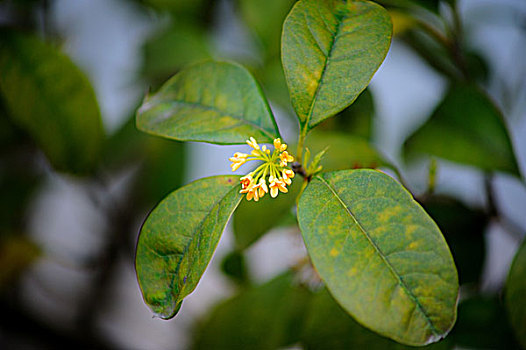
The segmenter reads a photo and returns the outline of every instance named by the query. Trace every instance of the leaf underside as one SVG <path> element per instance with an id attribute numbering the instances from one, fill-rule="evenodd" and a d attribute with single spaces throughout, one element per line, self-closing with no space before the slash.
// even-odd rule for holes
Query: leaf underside
<path id="1" fill-rule="evenodd" d="M 137 127 L 141 130 L 155 135 L 182 141 L 199 141 L 220 144 L 242 144 L 252 136 L 261 143 L 272 142 L 274 138 L 279 137 L 279 132 L 273 116 L 260 88 L 254 79 L 246 69 L 237 64 L 226 62 L 206 61 L 191 66 L 181 71 L 166 82 L 158 92 L 147 97 L 137 112 Z"/>
<path id="2" fill-rule="evenodd" d="M 317 271 L 338 303 L 360 323 L 378 333 L 407 345 L 424 345 L 438 340 L 448 333 L 455 321 L 458 290 L 457 272 L 447 244 L 436 225 L 405 189 L 388 175 L 374 170 L 348 170 L 325 173 L 314 177 L 301 196 L 298 208 L 298 219 L 307 249 Z"/>
<path id="3" fill-rule="evenodd" d="M 171 193 L 151 212 L 142 227 L 137 247 L 136 262 L 137 275 L 144 299 L 156 315 L 165 319 L 175 316 L 180 307 L 182 300 L 195 289 L 212 256 L 227 222 L 240 201 L 239 176 L 217 176 L 198 180 Z"/>

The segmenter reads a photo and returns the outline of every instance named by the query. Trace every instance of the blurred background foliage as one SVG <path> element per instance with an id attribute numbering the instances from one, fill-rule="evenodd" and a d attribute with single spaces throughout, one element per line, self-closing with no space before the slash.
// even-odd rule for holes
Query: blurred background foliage
<path id="1" fill-rule="evenodd" d="M 244 201 L 234 215 L 232 240 L 220 245 L 217 259 L 204 279 L 189 311 L 169 322 L 152 319 L 141 299 L 132 269 L 138 230 L 148 210 L 168 193 L 202 174 L 228 173 L 227 152 L 150 137 L 135 130 L 134 111 L 147 91 L 153 91 L 186 64 L 208 58 L 236 60 L 250 69 L 267 94 L 285 135 L 296 128 L 280 61 L 281 24 L 295 0 L 135 0 L 85 1 L 78 7 L 59 0 L 0 0 L 0 349 L 84 348 L 271 349 L 291 346 L 308 349 L 407 349 L 358 325 L 335 303 L 311 269 L 299 242 L 293 196 L 280 196 L 277 201 L 262 200 L 257 206 Z M 381 75 L 348 109 L 323 123 L 306 141 L 312 154 L 330 147 L 322 163 L 326 170 L 369 167 L 380 168 L 399 177 L 439 225 L 452 251 L 459 272 L 461 290 L 457 324 L 448 337 L 430 348 L 514 349 L 526 346 L 525 249 L 520 249 L 507 282 L 513 293 L 506 294 L 507 271 L 525 233 L 526 101 L 526 9 L 523 1 L 488 1 L 473 13 L 463 0 L 381 0 L 391 13 L 395 31 L 392 51 L 385 64 L 390 66 L 396 52 L 407 50 L 410 63 L 392 67 L 398 88 L 404 90 L 405 69 L 425 69 L 431 85 L 417 88 L 432 91 L 434 106 L 423 112 L 418 99 L 408 99 L 403 116 L 392 122 L 385 119 L 389 96 L 402 105 L 396 91 L 383 92 Z M 122 40 L 134 34 L 137 50 L 132 52 L 135 69 L 123 68 L 115 92 L 100 85 L 127 53 L 112 59 Z M 287 257 L 276 273 L 260 274 L 261 266 L 274 265 L 257 247 L 278 234 L 286 239 L 276 251 Z M 121 10 L 127 22 L 119 37 L 98 28 L 97 7 L 113 20 Z M 107 97 L 122 90 L 128 93 L 116 123 Z M 71 42 L 72 30 L 81 31 L 85 22 L 95 35 L 87 38 L 101 43 Z M 489 55 L 483 44 L 508 48 L 508 56 Z M 393 122 L 406 125 L 399 143 L 391 142 L 396 132 Z M 211 170 L 216 154 L 224 155 L 224 167 Z M 102 58 L 98 68 L 89 65 L 89 55 Z M 501 59 L 507 59 L 512 70 L 503 70 Z M 433 79 L 441 81 L 443 93 L 433 85 Z M 503 27 L 519 34 L 507 38 Z M 300 181 L 296 181 L 290 192 L 299 191 Z M 477 32 L 481 21 L 491 24 Z"/>

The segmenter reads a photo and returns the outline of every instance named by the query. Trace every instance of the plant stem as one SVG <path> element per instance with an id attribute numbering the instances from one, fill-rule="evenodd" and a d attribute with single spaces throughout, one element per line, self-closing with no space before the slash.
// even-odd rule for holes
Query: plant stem
<path id="1" fill-rule="evenodd" d="M 296 159 L 297 162 L 301 164 L 302 157 L 303 153 L 304 145 L 306 134 L 306 126 L 303 128 L 301 128 L 300 134 L 297 146 Z"/>

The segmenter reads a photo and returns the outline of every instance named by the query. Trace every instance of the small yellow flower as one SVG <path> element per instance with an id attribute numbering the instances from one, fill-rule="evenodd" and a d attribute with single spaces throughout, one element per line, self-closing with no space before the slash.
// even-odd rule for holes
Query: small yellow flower
<path id="1" fill-rule="evenodd" d="M 278 194 L 278 190 L 284 193 L 288 193 L 288 190 L 285 183 L 279 179 L 275 178 L 272 175 L 269 179 L 270 183 L 269 185 L 270 189 L 270 194 L 272 198 L 275 198 Z"/>
<path id="2" fill-rule="evenodd" d="M 287 151 L 283 151 L 280 155 L 280 160 L 281 158 L 280 165 L 280 166 L 285 167 L 287 166 L 287 162 L 292 162 L 294 161 L 294 157 L 290 155 L 289 155 Z"/>
<path id="3" fill-rule="evenodd" d="M 249 137 L 251 138 L 245 142 L 255 150 L 259 150 L 260 148 L 260 147 L 257 142 L 253 137 Z"/>
<path id="4" fill-rule="evenodd" d="M 249 189 L 253 184 L 253 179 L 251 175 L 250 174 L 240 178 L 240 180 L 242 188 L 240 192 L 241 193 L 246 193 L 250 190 Z"/>
<path id="5" fill-rule="evenodd" d="M 283 151 L 285 151 L 287 148 L 287 144 L 281 143 L 281 142 L 280 138 L 276 138 L 273 143 L 276 150 Z"/>
<path id="6" fill-rule="evenodd" d="M 264 178 L 261 178 L 257 186 L 258 186 L 259 196 L 261 198 L 266 194 L 264 193 L 268 193 L 268 188 L 266 182 Z"/>
<path id="7" fill-rule="evenodd" d="M 249 201 L 253 199 L 257 202 L 259 200 L 259 196 L 257 188 L 257 185 L 253 186 L 250 187 L 246 197 Z"/>
<path id="8" fill-rule="evenodd" d="M 240 153 L 241 152 L 236 152 L 233 157 L 229 158 L 229 160 L 233 163 L 230 165 L 233 171 L 235 171 L 248 160 L 245 159 L 248 157 L 248 154 Z"/>
<path id="9" fill-rule="evenodd" d="M 282 169 L 282 175 L 283 183 L 284 181 L 287 185 L 291 185 L 291 180 L 294 176 L 295 174 L 292 170 L 288 169 L 284 169 L 283 171 Z"/>

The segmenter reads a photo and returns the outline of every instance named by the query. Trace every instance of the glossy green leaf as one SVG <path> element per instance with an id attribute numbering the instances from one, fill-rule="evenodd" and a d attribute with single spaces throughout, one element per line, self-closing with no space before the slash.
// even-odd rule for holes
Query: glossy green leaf
<path id="1" fill-rule="evenodd" d="M 526 241 L 524 241 L 517 253 L 511 266 L 506 286 L 506 295 L 505 297 L 506 305 L 510 321 L 515 331 L 517 338 L 521 343 L 523 347 L 526 347 L 526 274 Z"/>
<path id="2" fill-rule="evenodd" d="M 470 86 L 457 85 L 452 87 L 444 99 L 433 113 L 430 119 L 405 142 L 404 149 L 406 156 L 411 156 L 418 153 L 426 153 L 456 162 L 475 166 L 488 171 L 504 171 L 520 177 L 520 175 L 510 138 L 501 114 L 487 96 L 474 87 Z"/>
<path id="3" fill-rule="evenodd" d="M 373 146 L 370 142 L 363 138 L 338 132 L 329 132 L 316 130 L 311 133 L 307 139 L 307 146 L 313 155 L 328 147 L 328 149 L 321 161 L 324 170 L 342 170 L 352 168 L 375 168 L 383 166 L 393 167 Z"/>
<path id="4" fill-rule="evenodd" d="M 310 295 L 306 289 L 293 285 L 293 277 L 291 273 L 286 273 L 260 286 L 252 288 L 217 306 L 208 319 L 200 328 L 197 334 L 193 349 L 227 349 L 231 350 L 240 349 L 277 349 L 297 342 L 301 329 L 303 317 Z"/>
<path id="5" fill-rule="evenodd" d="M 186 68 L 167 81 L 157 93 L 147 97 L 137 112 L 137 127 L 143 131 L 159 136 L 184 141 L 200 141 L 221 144 L 242 144 L 251 136 L 261 143 L 270 142 L 279 135 L 278 129 L 267 102 L 263 96 L 257 83 L 246 69 L 237 64 L 226 62 L 205 61 Z"/>
<path id="6" fill-rule="evenodd" d="M 244 200 L 242 202 L 234 214 L 234 233 L 238 249 L 245 249 L 257 240 L 268 231 L 279 224 L 281 219 L 285 218 L 295 204 L 303 179 L 298 175 L 290 186 L 288 194 L 280 193 L 277 198 L 272 198 L 268 195 L 255 202 Z"/>
<path id="7" fill-rule="evenodd" d="M 0 34 L 0 91 L 10 116 L 15 123 L 29 134 L 46 155 L 52 165 L 58 170 L 76 173 L 84 173 L 93 170 L 98 160 L 102 146 L 104 135 L 100 114 L 93 89 L 86 78 L 71 60 L 51 46 L 44 43 L 35 37 L 10 31 L 2 30 Z"/>
<path id="8" fill-rule="evenodd" d="M 438 340 L 448 333 L 455 321 L 458 292 L 457 272 L 448 247 L 437 226 L 406 190 L 390 176 L 378 171 L 361 169 L 323 173 L 314 177 L 301 196 L 298 207 L 298 220 L 308 252 L 317 271 L 338 303 L 360 323 L 373 331 L 407 345 L 424 345 Z"/>
<path id="9" fill-rule="evenodd" d="M 136 267 L 138 279 L 145 301 L 156 315 L 165 319 L 173 317 L 179 309 L 183 299 L 195 289 L 211 258 L 226 224 L 241 199 L 238 176 L 217 176 L 198 180 L 173 192 L 162 201 L 158 205 L 150 214 L 141 229 L 136 256 Z"/>
<path id="10" fill-rule="evenodd" d="M 306 350 L 360 349 L 375 350 L 404 350 L 415 349 L 412 347 L 402 345 L 386 338 L 380 336 L 361 326 L 348 315 L 334 300 L 326 290 L 324 290 L 315 294 L 312 298 L 305 319 L 305 325 L 301 337 L 301 343 Z M 448 349 L 452 348 L 447 340 L 427 346 L 421 349 Z"/>
<path id="11" fill-rule="evenodd" d="M 282 39 L 282 60 L 293 106 L 299 118 L 302 128 L 307 130 L 312 128 L 325 119 L 334 115 L 352 103 L 365 88 L 384 59 L 389 48 L 392 31 L 392 25 L 388 12 L 377 4 L 365 1 L 301 0 L 295 4 L 284 24 Z"/>

